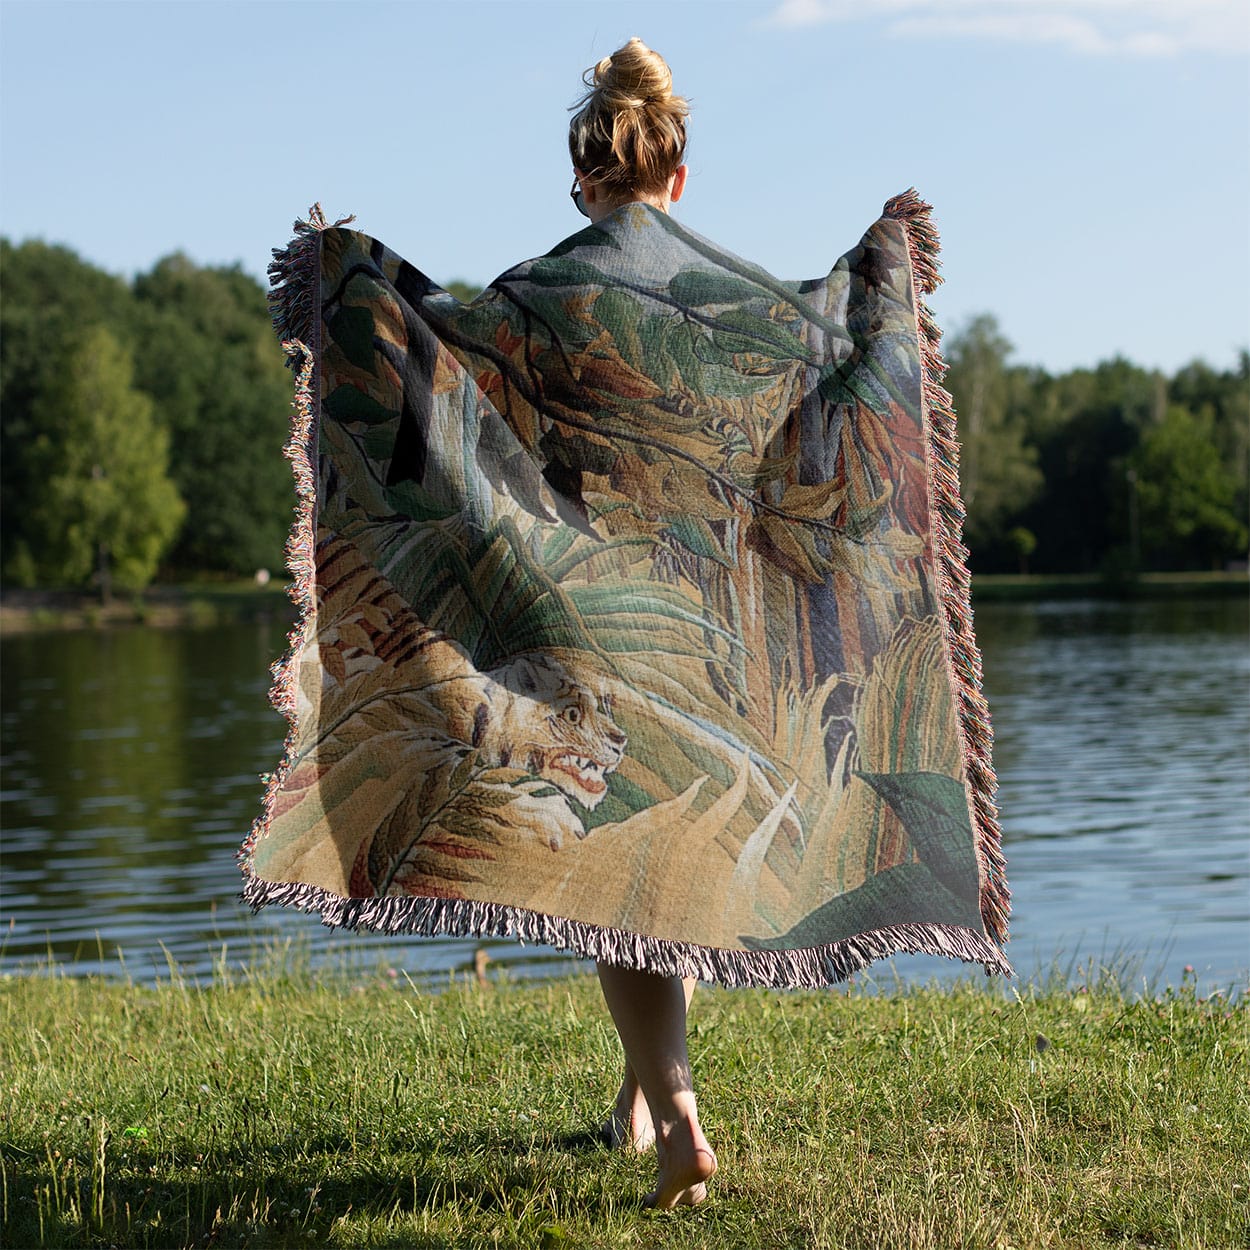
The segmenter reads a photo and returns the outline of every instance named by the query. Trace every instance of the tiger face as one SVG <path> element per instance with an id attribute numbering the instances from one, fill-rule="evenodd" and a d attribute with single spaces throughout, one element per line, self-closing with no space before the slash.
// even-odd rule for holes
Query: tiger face
<path id="1" fill-rule="evenodd" d="M 563 666 L 548 656 L 522 656 L 489 672 L 485 703 L 477 709 L 473 730 L 473 744 L 493 766 L 522 768 L 543 778 L 591 811 L 601 802 L 607 791 L 606 777 L 623 759 L 627 738 L 611 717 L 611 695 L 598 694 L 585 683 L 570 676 Z"/>

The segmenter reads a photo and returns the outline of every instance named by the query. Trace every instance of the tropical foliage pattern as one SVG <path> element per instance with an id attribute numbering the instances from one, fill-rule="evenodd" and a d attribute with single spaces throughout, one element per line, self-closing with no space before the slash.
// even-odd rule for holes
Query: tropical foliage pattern
<path id="1" fill-rule="evenodd" d="M 320 234 L 315 608 L 295 658 L 298 700 L 287 769 L 251 856 L 251 871 L 272 882 L 302 882 L 351 898 L 410 896 L 496 903 L 652 937 L 738 950 L 807 948 L 906 921 L 982 928 L 964 751 L 937 587 L 916 297 L 903 224 L 885 217 L 821 280 L 783 283 L 642 204 L 632 204 L 501 277 L 464 305 L 376 240 L 343 227 Z"/>

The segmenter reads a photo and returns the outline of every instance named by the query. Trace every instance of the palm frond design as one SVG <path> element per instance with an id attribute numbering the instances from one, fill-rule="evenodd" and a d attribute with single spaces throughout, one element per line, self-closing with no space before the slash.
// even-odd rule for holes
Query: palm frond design
<path id="1" fill-rule="evenodd" d="M 421 925 L 536 914 L 562 932 L 622 934 L 741 956 L 724 967 L 827 968 L 827 958 L 751 963 L 760 952 L 837 946 L 863 918 L 889 916 L 892 898 L 939 927 L 944 907 L 965 951 L 989 949 L 967 917 L 979 892 L 992 916 L 1002 903 L 987 785 L 987 730 L 977 716 L 974 648 L 959 616 L 951 444 L 932 420 L 938 362 L 917 286 L 931 284 L 933 237 L 917 201 L 903 197 L 824 278 L 784 283 L 643 205 L 631 205 L 500 278 L 465 305 L 373 238 L 316 220 L 276 262 L 283 327 L 306 335 L 296 456 L 304 505 L 293 546 L 307 612 L 279 678 L 282 703 L 294 716 L 288 750 L 246 854 L 257 898 L 280 886 L 346 900 L 332 912 L 347 922 Z M 927 881 L 937 903 L 915 904 Z"/>

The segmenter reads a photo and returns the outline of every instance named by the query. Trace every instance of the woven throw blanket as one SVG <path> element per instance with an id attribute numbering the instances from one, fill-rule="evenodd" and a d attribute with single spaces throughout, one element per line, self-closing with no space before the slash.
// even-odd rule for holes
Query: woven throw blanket
<path id="1" fill-rule="evenodd" d="M 298 373 L 292 457 L 300 503 L 288 555 L 301 617 L 275 676 L 274 702 L 291 720 L 287 748 L 241 856 L 247 902 L 296 904 L 331 924 L 396 932 L 511 935 L 629 966 L 738 984 L 825 985 L 890 952 L 931 952 L 1011 973 L 1002 953 L 1008 906 L 993 796 L 990 737 L 970 616 L 951 400 L 939 385 L 938 333 L 919 297 L 935 285 L 937 242 L 927 207 L 911 191 L 891 201 L 858 245 L 816 281 L 782 282 L 644 204 L 631 204 L 504 274 L 466 306 L 377 240 L 313 214 L 273 264 L 275 321 Z"/>

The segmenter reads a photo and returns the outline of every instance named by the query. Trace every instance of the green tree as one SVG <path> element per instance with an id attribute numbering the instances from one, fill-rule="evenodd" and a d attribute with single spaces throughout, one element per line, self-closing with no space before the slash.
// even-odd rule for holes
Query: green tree
<path id="1" fill-rule="evenodd" d="M 171 435 L 171 473 L 188 507 L 187 519 L 171 556 L 179 567 L 249 573 L 260 567 L 279 568 L 293 503 L 291 471 L 280 453 L 289 433 L 292 386 L 280 347 L 273 336 L 264 290 L 238 267 L 204 269 L 179 254 L 163 259 L 135 281 L 136 313 L 143 331 L 136 355 L 138 384 L 155 398 L 160 416 Z"/>
<path id="2" fill-rule="evenodd" d="M 1210 424 L 1210 436 L 1219 452 L 1221 460 L 1236 482 L 1235 514 L 1243 519 L 1250 515 L 1250 352 L 1241 350 L 1236 368 L 1220 372 L 1200 361 L 1195 361 L 1181 369 L 1169 383 L 1168 395 L 1171 402 L 1180 404 Z"/>
<path id="3" fill-rule="evenodd" d="M 1213 438 L 1211 416 L 1199 416 L 1178 405 L 1169 406 L 1161 422 L 1149 429 L 1128 461 L 1136 489 L 1142 553 L 1146 563 L 1169 569 L 1195 566 L 1220 566 L 1228 557 L 1245 555 L 1247 529 L 1234 509 L 1237 490 L 1236 476 L 1225 462 Z"/>
<path id="4" fill-rule="evenodd" d="M 181 524 L 185 508 L 167 474 L 168 436 L 154 421 L 152 400 L 134 388 L 132 357 L 109 330 L 96 326 L 61 357 L 58 368 L 31 407 L 37 432 L 30 449 L 34 504 L 28 540 L 30 565 L 44 582 L 86 584 L 94 575 L 105 600 L 114 586 L 139 590 L 152 579 L 159 561 Z"/>
<path id="5" fill-rule="evenodd" d="M 3 280 L 3 299 L 0 304 L 0 492 L 4 514 L 0 529 L 0 571 L 6 581 L 29 583 L 34 576 L 31 551 L 40 545 L 40 535 L 32 531 L 34 512 L 42 485 L 31 463 L 32 449 L 39 431 L 34 414 L 36 399 L 54 383 L 69 347 L 94 326 L 108 326 L 121 343 L 132 342 L 133 299 L 126 282 L 87 263 L 67 248 L 30 240 L 16 246 L 0 238 L 0 274 Z"/>
<path id="6" fill-rule="evenodd" d="M 1037 539 L 1031 531 L 1022 526 L 1016 526 L 1011 529 L 1006 536 L 1006 543 L 1016 555 L 1019 562 L 1019 570 L 1021 574 L 1028 574 L 1028 562 L 1030 557 L 1036 549 Z"/>
<path id="7" fill-rule="evenodd" d="M 1031 435 L 1038 445 L 1044 488 L 1020 521 L 1037 536 L 1038 544 L 1033 566 L 1037 571 L 1098 571 L 1113 562 L 1124 565 L 1130 549 L 1130 483 L 1126 477 L 1127 459 L 1152 421 L 1161 419 L 1166 397 L 1164 377 L 1118 357 L 1091 370 L 1077 369 L 1054 379 L 1033 401 Z"/>
<path id="8" fill-rule="evenodd" d="M 464 303 L 470 303 L 484 289 L 479 285 L 470 283 L 462 279 L 453 279 L 447 283 L 444 289 Z"/>
<path id="9" fill-rule="evenodd" d="M 992 553 L 995 548 L 1013 550 L 1004 538 L 1007 520 L 1016 516 L 1038 493 L 1042 485 L 1035 447 L 1028 445 L 1021 404 L 1027 395 L 1027 371 L 1010 368 L 1007 362 L 1013 348 L 991 315 L 979 315 L 951 339 L 947 351 L 949 366 L 945 384 L 954 397 L 961 442 L 960 471 L 961 491 L 967 510 L 965 538 L 974 552 Z"/>

